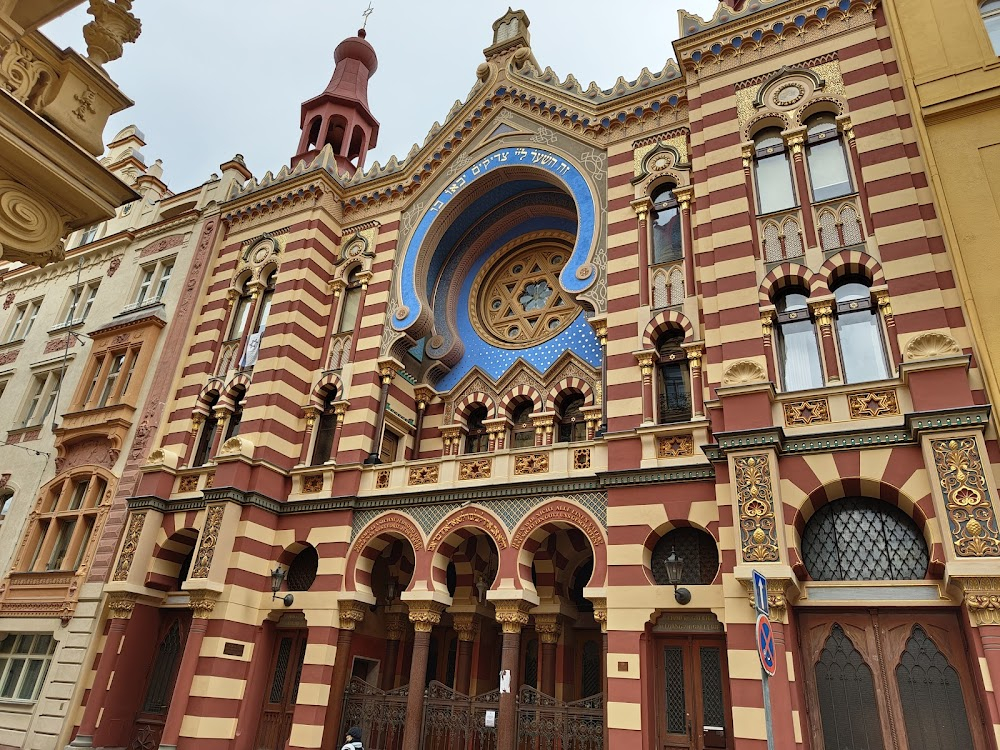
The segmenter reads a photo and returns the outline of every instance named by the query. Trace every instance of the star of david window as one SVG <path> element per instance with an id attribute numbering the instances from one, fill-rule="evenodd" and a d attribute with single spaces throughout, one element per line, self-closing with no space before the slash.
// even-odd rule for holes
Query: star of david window
<path id="1" fill-rule="evenodd" d="M 504 348 L 515 349 L 538 344 L 548 340 L 565 330 L 579 314 L 580 308 L 559 286 L 558 276 L 570 256 L 570 248 L 551 242 L 524 247 L 512 254 L 501 256 L 486 266 L 474 283 L 471 296 L 470 313 L 477 332 L 486 340 Z"/>

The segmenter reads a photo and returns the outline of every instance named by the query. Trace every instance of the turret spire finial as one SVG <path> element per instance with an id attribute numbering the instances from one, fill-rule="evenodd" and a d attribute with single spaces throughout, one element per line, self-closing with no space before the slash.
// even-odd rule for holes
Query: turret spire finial
<path id="1" fill-rule="evenodd" d="M 362 29 L 366 29 L 367 22 L 369 17 L 373 11 L 373 7 L 372 2 L 369 2 L 369 6 L 362 14 L 364 19 Z"/>

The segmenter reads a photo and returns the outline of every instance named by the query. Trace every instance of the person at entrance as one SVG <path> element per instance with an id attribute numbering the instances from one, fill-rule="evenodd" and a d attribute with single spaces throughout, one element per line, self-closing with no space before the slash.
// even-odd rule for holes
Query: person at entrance
<path id="1" fill-rule="evenodd" d="M 362 738 L 361 737 L 362 733 L 360 727 L 351 727 L 346 734 L 346 741 L 341 750 L 363 750 Z"/>

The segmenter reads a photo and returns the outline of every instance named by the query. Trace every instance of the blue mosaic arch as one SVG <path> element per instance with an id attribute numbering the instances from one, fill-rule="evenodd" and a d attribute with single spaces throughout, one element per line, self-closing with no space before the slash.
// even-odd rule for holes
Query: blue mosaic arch
<path id="1" fill-rule="evenodd" d="M 510 167 L 519 167 L 537 171 L 556 181 L 569 195 L 575 204 L 578 219 L 576 241 L 566 264 L 560 275 L 560 285 L 571 294 L 583 293 L 597 281 L 597 271 L 588 262 L 598 235 L 597 219 L 598 213 L 595 195 L 584 174 L 569 158 L 541 148 L 506 147 L 498 149 L 476 161 L 439 193 L 433 204 L 420 219 L 403 250 L 399 289 L 400 305 L 391 326 L 398 331 L 405 331 L 416 323 L 424 312 L 424 295 L 419 288 L 421 280 L 417 278 L 418 258 L 425 240 L 447 206 L 484 176 L 491 175 Z"/>

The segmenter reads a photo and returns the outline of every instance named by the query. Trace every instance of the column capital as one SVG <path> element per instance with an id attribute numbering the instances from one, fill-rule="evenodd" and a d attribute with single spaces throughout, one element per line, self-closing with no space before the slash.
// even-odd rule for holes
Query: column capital
<path id="1" fill-rule="evenodd" d="M 680 206 L 681 210 L 685 210 L 689 209 L 691 204 L 694 200 L 694 190 L 693 186 L 690 185 L 686 186 L 673 188 L 673 193 Z"/>
<path id="2" fill-rule="evenodd" d="M 537 614 L 533 615 L 535 631 L 539 634 L 540 641 L 544 644 L 557 644 L 562 631 L 562 625 L 559 619 L 559 615 L 555 613 L 548 613 L 546 614 Z"/>
<path id="3" fill-rule="evenodd" d="M 440 623 L 443 607 L 440 603 L 432 601 L 408 601 L 407 603 L 409 610 L 408 616 L 410 621 L 413 625 L 415 632 L 431 632 L 434 625 Z"/>
<path id="4" fill-rule="evenodd" d="M 639 221 L 641 222 L 645 221 L 651 209 L 652 204 L 650 199 L 647 196 L 633 201 L 630 204 L 637 216 Z"/>
<path id="5" fill-rule="evenodd" d="M 974 625 L 1000 625 L 1000 577 L 984 577 L 951 578 L 950 581 L 958 585 L 963 595 L 963 601 L 969 611 L 971 619 Z"/>
<path id="6" fill-rule="evenodd" d="M 508 634 L 520 633 L 522 629 L 529 621 L 529 611 L 533 605 L 525 600 L 497 600 L 493 602 L 496 609 L 495 620 L 501 624 L 503 633 Z"/>
<path id="7" fill-rule="evenodd" d="M 830 301 L 810 302 L 809 307 L 817 325 L 821 327 L 828 327 L 832 325 L 833 317 L 833 308 Z"/>
<path id="8" fill-rule="evenodd" d="M 190 590 L 189 608 L 192 608 L 194 619 L 209 619 L 215 607 L 218 596 L 218 592 L 206 589 Z"/>
<path id="9" fill-rule="evenodd" d="M 343 422 L 344 417 L 349 406 L 349 401 L 338 401 L 334 402 L 334 413 L 338 422 Z"/>
<path id="10" fill-rule="evenodd" d="M 414 398 L 418 409 L 423 410 L 431 402 L 436 394 L 430 386 L 420 385 L 414 388 Z"/>
<path id="11" fill-rule="evenodd" d="M 768 309 L 760 311 L 760 317 L 763 336 L 768 337 L 772 336 L 772 330 L 775 314 L 773 309 Z"/>
<path id="12" fill-rule="evenodd" d="M 770 619 L 775 622 L 784 623 L 788 605 L 787 592 L 791 589 L 795 589 L 795 582 L 789 578 L 774 578 L 767 576 L 767 595 Z M 753 609 L 757 606 L 753 584 L 753 579 L 738 578 L 747 593 L 749 606 Z"/>
<path id="13" fill-rule="evenodd" d="M 406 631 L 406 621 L 402 614 L 396 613 L 388 615 L 386 623 L 386 636 L 389 641 L 401 641 Z"/>
<path id="14" fill-rule="evenodd" d="M 593 613 L 594 618 L 601 626 L 602 633 L 607 633 L 608 626 L 607 621 L 607 599 L 602 597 L 596 598 L 589 598 L 594 608 Z"/>
<path id="15" fill-rule="evenodd" d="M 704 354 L 704 344 L 700 342 L 696 343 L 682 344 L 682 347 L 685 351 L 691 367 L 700 367 L 702 358 Z"/>
<path id="16" fill-rule="evenodd" d="M 107 606 L 113 617 L 119 619 L 129 619 L 133 613 L 137 598 L 134 594 L 124 593 L 109 594 Z"/>
<path id="17" fill-rule="evenodd" d="M 453 614 L 453 629 L 457 632 L 459 641 L 466 642 L 473 642 L 478 634 L 480 626 L 479 620 L 475 613 L 470 612 L 466 613 L 459 613 Z"/>
<path id="18" fill-rule="evenodd" d="M 659 358 L 656 351 L 650 350 L 640 350 L 633 353 L 640 368 L 643 377 L 648 377 L 652 375 L 655 360 Z"/>
<path id="19" fill-rule="evenodd" d="M 339 609 L 339 621 L 341 630 L 354 630 L 357 624 L 363 621 L 365 614 L 365 605 L 359 601 L 351 600 L 342 600 L 338 603 Z"/>

